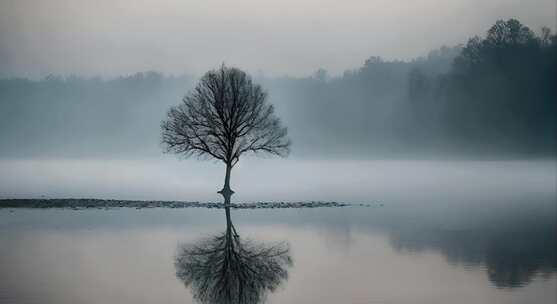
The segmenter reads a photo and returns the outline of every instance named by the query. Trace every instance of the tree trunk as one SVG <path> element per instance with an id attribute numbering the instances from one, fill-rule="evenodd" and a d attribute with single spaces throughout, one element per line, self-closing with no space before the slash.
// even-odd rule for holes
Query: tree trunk
<path id="1" fill-rule="evenodd" d="M 231 196 L 235 192 L 231 190 L 230 185 L 230 177 L 232 168 L 231 164 L 226 164 L 226 171 L 224 184 L 223 189 L 218 192 L 219 193 L 224 197 L 224 203 L 225 207 L 230 205 Z"/>
<path id="2" fill-rule="evenodd" d="M 231 242 L 232 238 L 231 238 L 233 231 L 231 217 L 230 213 L 230 209 L 229 207 L 225 207 L 225 211 L 226 217 L 227 227 L 226 229 L 227 239 L 228 237 Z"/>

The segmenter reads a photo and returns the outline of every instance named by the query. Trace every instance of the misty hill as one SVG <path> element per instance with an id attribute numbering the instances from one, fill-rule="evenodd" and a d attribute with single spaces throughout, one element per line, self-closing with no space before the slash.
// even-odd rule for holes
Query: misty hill
<path id="1" fill-rule="evenodd" d="M 388 61 L 372 56 L 358 69 L 345 72 L 342 76 L 330 77 L 324 69 L 308 77 L 256 77 L 270 93 L 270 99 L 288 127 L 294 155 L 318 157 L 397 157 L 442 154 L 479 157 L 500 155 L 526 157 L 554 155 L 555 151 L 557 88 L 557 38 L 546 28 L 538 35 L 514 19 L 497 22 L 484 36 L 471 38 L 465 45 L 441 48 L 411 61 Z M 108 80 L 49 76 L 42 80 L 12 79 L 0 80 L 0 157 L 146 157 L 160 155 L 160 123 L 169 107 L 178 103 L 197 80 L 194 76 L 166 76 L 153 71 Z"/>
<path id="2" fill-rule="evenodd" d="M 0 155 L 10 157 L 82 157 L 98 156 L 121 157 L 140 157 L 160 154 L 159 140 L 160 132 L 159 123 L 170 106 L 176 104 L 193 83 L 194 79 L 188 76 L 166 77 L 156 72 L 146 72 L 110 80 L 78 78 L 74 76 L 66 78 L 51 76 L 39 81 L 23 79 L 0 80 L 0 137 L 2 142 Z"/>

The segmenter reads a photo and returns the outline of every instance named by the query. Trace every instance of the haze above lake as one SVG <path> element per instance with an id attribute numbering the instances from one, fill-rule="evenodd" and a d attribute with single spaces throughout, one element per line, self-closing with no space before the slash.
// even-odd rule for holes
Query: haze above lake
<path id="1" fill-rule="evenodd" d="M 534 194 L 549 197 L 554 195 L 556 182 L 555 161 L 396 161 L 367 160 L 358 161 L 336 160 L 266 159 L 248 158 L 238 164 L 232 175 L 232 187 L 237 192 L 233 197 L 234 202 L 273 201 L 311 201 L 374 202 L 414 204 L 419 201 L 440 201 L 450 205 L 463 199 L 487 200 L 491 198 L 511 198 L 516 195 Z M 221 201 L 222 197 L 216 193 L 220 188 L 224 174 L 221 164 L 213 161 L 179 160 L 169 157 L 157 159 L 135 160 L 98 160 L 90 159 L 44 160 L 0 160 L 0 197 L 32 198 L 36 197 L 55 198 L 90 198 L 203 201 Z"/>

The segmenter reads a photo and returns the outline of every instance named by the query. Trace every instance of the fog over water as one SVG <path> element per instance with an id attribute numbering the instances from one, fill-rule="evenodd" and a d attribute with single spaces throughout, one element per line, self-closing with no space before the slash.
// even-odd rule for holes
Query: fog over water
<path id="1" fill-rule="evenodd" d="M 301 201 L 312 200 L 366 203 L 379 202 L 385 203 L 402 202 L 410 204 L 427 201 L 439 201 L 448 205 L 465 202 L 470 199 L 477 201 L 496 199 L 516 199 L 533 194 L 547 198 L 555 197 L 556 161 L 373 161 L 270 159 L 247 158 L 232 172 L 232 187 L 237 192 L 232 199 L 237 202 L 270 201 Z M 221 196 L 215 192 L 220 189 L 224 173 L 221 163 L 190 160 L 179 161 L 169 157 L 158 160 L 25 160 L 0 161 L 0 170 L 4 173 L 0 178 L 0 194 L 4 197 L 31 198 L 36 197 L 57 198 L 93 198 L 210 201 L 221 201 Z"/>

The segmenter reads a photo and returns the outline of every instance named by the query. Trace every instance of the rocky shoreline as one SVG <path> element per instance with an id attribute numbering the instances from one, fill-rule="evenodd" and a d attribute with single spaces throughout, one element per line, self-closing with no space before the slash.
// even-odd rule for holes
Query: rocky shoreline
<path id="1" fill-rule="evenodd" d="M 137 208 L 135 209 L 154 208 L 212 208 L 221 209 L 225 207 L 223 203 L 217 202 L 202 202 L 172 201 L 152 201 L 130 200 L 81 199 L 0 199 L 0 209 L 5 208 L 58 208 L 78 210 L 87 209 Z M 312 201 L 310 202 L 259 202 L 237 203 L 231 204 L 230 208 L 237 209 L 264 209 L 287 208 L 310 208 L 360 206 L 369 207 L 369 204 L 353 204 L 338 202 L 332 202 Z"/>

